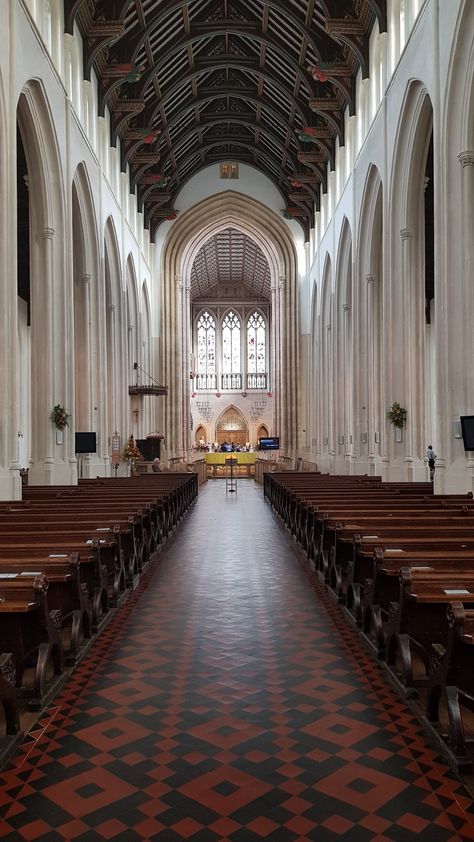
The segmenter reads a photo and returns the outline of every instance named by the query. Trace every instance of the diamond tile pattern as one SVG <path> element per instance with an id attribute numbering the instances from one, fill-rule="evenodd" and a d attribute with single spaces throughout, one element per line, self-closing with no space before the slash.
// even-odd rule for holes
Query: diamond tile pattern
<path id="1" fill-rule="evenodd" d="M 380 840 L 431 842 L 474 839 L 474 810 L 463 786 L 427 742 L 420 725 L 383 680 L 379 670 L 322 586 L 306 570 L 299 550 L 275 520 L 258 487 L 244 480 L 230 500 L 217 480 L 202 490 L 197 504 L 74 673 L 65 689 L 44 713 L 0 779 L 0 837 L 5 839 L 82 840 L 191 840 L 209 842 L 213 840 L 291 842 L 295 840 Z"/>

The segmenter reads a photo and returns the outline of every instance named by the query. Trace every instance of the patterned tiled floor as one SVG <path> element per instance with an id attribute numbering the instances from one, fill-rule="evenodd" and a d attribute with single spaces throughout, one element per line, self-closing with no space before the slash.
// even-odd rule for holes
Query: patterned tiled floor
<path id="1" fill-rule="evenodd" d="M 378 668 L 319 584 L 305 576 L 299 553 L 251 481 L 240 481 L 237 495 L 227 495 L 222 481 L 208 482 L 197 503 L 146 578 L 115 617 L 53 705 L 49 707 L 7 771 L 0 776 L 1 837 L 7 839 L 82 840 L 192 840 L 196 842 L 269 840 L 273 842 L 349 840 L 440 841 L 474 839 L 474 813 L 461 785 L 426 741 L 418 723 L 382 680 Z"/>

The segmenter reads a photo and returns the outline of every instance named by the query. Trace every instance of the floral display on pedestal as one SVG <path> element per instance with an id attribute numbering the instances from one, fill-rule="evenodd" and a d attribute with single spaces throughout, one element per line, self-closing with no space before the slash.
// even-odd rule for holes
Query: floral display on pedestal
<path id="1" fill-rule="evenodd" d="M 131 475 L 134 475 L 137 461 L 144 459 L 137 445 L 133 434 L 131 434 L 128 439 L 123 452 L 123 459 L 129 463 L 130 467 Z"/>

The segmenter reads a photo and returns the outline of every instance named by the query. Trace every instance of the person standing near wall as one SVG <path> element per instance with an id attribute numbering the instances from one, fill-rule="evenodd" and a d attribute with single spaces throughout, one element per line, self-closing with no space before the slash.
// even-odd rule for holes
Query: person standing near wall
<path id="1" fill-rule="evenodd" d="M 427 449 L 426 456 L 428 463 L 430 471 L 430 481 L 433 481 L 434 477 L 435 467 L 435 463 L 437 456 L 434 451 L 431 444 L 429 444 Z"/>

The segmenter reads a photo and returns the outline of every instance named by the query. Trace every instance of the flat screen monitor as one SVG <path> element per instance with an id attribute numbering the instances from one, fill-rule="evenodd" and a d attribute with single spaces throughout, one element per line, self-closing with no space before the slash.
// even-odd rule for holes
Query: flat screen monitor
<path id="1" fill-rule="evenodd" d="M 96 432 L 75 432 L 75 450 L 76 454 L 85 453 L 96 453 Z"/>
<path id="2" fill-rule="evenodd" d="M 474 451 L 474 415 L 460 417 L 462 434 L 464 446 L 465 451 Z"/>
<path id="3" fill-rule="evenodd" d="M 261 437 L 259 440 L 259 450 L 279 450 L 279 437 Z"/>

